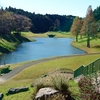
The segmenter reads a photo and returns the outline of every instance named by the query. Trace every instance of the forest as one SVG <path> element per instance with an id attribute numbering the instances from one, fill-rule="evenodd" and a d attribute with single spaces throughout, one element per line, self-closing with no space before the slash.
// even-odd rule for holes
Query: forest
<path id="1" fill-rule="evenodd" d="M 12 12 L 16 14 L 25 16 L 29 18 L 30 20 L 31 18 L 32 25 L 30 29 L 30 31 L 34 32 L 35 33 L 43 33 L 49 31 L 70 31 L 70 28 L 72 24 L 73 20 L 75 17 L 76 16 L 68 15 L 69 16 L 63 15 L 59 15 L 53 14 L 55 15 L 45 14 L 46 15 L 32 13 L 27 11 L 21 10 L 23 9 L 18 9 L 10 7 L 5 9 L 5 10 L 9 12 Z"/>
<path id="2" fill-rule="evenodd" d="M 34 33 L 43 33 L 49 31 L 64 31 L 69 32 L 73 22 L 76 16 L 68 15 L 69 16 L 64 15 L 60 15 L 54 14 L 53 15 L 49 14 L 41 15 L 43 14 L 35 14 L 35 12 L 31 13 L 32 12 L 24 11 L 24 10 L 11 7 L 5 8 L 6 9 L 1 8 L 0 13 L 0 34 L 3 33 L 9 33 L 13 31 L 17 32 L 26 31 L 30 31 Z M 96 19 L 96 21 L 100 22 L 100 6 L 98 7 L 93 11 L 95 19 Z M 79 18 L 82 19 L 84 18 Z"/>

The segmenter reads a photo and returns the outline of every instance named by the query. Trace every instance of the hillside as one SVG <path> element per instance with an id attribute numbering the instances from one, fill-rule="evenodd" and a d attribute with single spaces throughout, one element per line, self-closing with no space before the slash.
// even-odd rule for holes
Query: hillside
<path id="1" fill-rule="evenodd" d="M 44 15 L 40 14 L 37 14 L 22 10 L 23 9 L 19 9 L 10 7 L 5 9 L 7 10 L 6 11 L 12 12 L 16 14 L 23 15 L 31 19 L 32 23 L 32 26 L 30 30 L 31 31 L 34 33 L 43 33 L 49 31 L 65 31 L 69 32 L 70 30 L 70 28 L 72 24 L 73 20 L 73 19 L 76 17 L 71 15 L 65 16 L 67 15 L 63 15 L 51 14 L 53 15 L 49 14 Z"/>
<path id="2" fill-rule="evenodd" d="M 29 39 L 25 37 L 20 35 L 15 35 L 17 34 L 13 35 L 15 34 L 6 35 L 8 34 L 0 36 L 0 54 L 8 53 L 16 49 L 16 46 L 20 43 L 27 41 L 31 41 Z"/>

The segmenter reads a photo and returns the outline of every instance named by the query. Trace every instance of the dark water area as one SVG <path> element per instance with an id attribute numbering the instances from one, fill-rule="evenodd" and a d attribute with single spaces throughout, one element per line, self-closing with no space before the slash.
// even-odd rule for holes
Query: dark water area
<path id="1" fill-rule="evenodd" d="M 85 52 L 74 47 L 70 44 L 73 39 L 71 38 L 35 38 L 36 41 L 34 42 L 27 42 L 20 44 L 16 50 L 15 51 L 8 54 L 6 54 L 0 58 L 0 64 L 4 64 L 4 63 L 8 64 L 22 62 L 33 60 L 37 60 L 39 59 L 52 57 L 59 56 L 66 56 L 78 54 L 85 54 Z"/>

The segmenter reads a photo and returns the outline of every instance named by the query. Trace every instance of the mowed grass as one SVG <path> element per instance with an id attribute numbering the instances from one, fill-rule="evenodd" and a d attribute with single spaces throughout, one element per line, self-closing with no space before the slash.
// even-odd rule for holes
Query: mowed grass
<path id="1" fill-rule="evenodd" d="M 35 37 L 48 37 L 48 34 L 55 34 L 56 35 L 55 38 L 59 38 L 60 37 L 61 38 L 72 37 L 70 34 L 70 32 L 50 32 L 42 33 L 38 33 L 26 32 L 22 32 L 21 34 L 26 37 L 32 38 Z"/>
<path id="2" fill-rule="evenodd" d="M 84 38 L 82 39 L 81 40 L 79 36 L 79 41 L 77 42 L 75 42 L 75 39 L 71 44 L 77 48 L 78 48 L 87 52 L 88 53 L 96 53 L 100 52 L 100 38 L 92 39 L 91 38 L 90 44 L 91 48 L 88 48 L 87 45 L 87 38 L 82 37 Z M 70 32 L 53 32 L 39 33 L 38 34 L 30 32 L 22 32 L 22 35 L 30 38 L 41 37 L 48 37 L 48 34 L 56 34 L 55 38 L 74 38 L 72 39 L 76 38 L 72 36 Z"/>
<path id="3" fill-rule="evenodd" d="M 86 65 L 95 60 L 99 58 L 100 56 L 100 54 L 92 54 L 94 55 L 74 56 L 67 57 L 55 59 L 44 62 L 42 62 L 33 66 L 29 67 L 25 69 L 21 72 L 15 76 L 13 78 L 2 84 L 0 84 L 0 92 L 4 92 L 2 93 L 6 94 L 7 90 L 12 87 L 28 86 L 30 87 L 28 88 L 30 88 L 29 91 L 25 92 L 12 95 L 8 96 L 5 95 L 4 100 L 30 100 L 32 94 L 34 90 L 35 89 L 31 88 L 30 86 L 35 80 L 36 79 L 40 77 L 44 74 L 46 74 L 50 72 L 52 72 L 58 69 L 63 68 L 73 69 L 74 70 L 83 64 Z M 76 89 L 75 88 L 77 89 L 77 86 L 74 86 L 74 88 L 72 86 L 71 89 Z M 73 91 L 75 90 L 71 90 Z"/>
<path id="4" fill-rule="evenodd" d="M 94 54 L 92 55 L 87 55 L 73 56 L 65 57 L 56 59 L 55 57 L 55 59 L 44 62 L 42 62 L 40 63 L 25 69 L 26 70 L 24 70 L 15 77 L 12 79 L 16 80 L 29 79 L 37 79 L 35 78 L 42 76 L 40 75 L 46 74 L 53 71 L 61 68 L 65 68 L 72 69 L 73 71 L 82 65 L 87 65 L 91 62 L 99 58 L 100 56 L 100 54 Z"/>
<path id="5" fill-rule="evenodd" d="M 12 43 L 2 38 L 1 40 L 0 38 L 0 48 L 2 52 L 2 48 L 1 47 L 8 49 L 9 51 L 14 50 L 15 50 L 15 47 L 16 43 L 12 42 Z M 1 55 L 2 55 L 1 51 L 0 54 Z"/>
<path id="6" fill-rule="evenodd" d="M 92 39 L 91 38 L 90 44 L 90 48 L 87 47 L 87 38 L 82 38 L 84 39 L 79 39 L 78 43 L 77 41 L 76 43 L 75 40 L 71 43 L 72 45 L 78 48 L 87 52 L 88 53 L 96 53 L 100 52 L 100 38 Z"/>
<path id="7" fill-rule="evenodd" d="M 90 55 L 85 55 L 75 56 L 63 57 L 59 58 L 61 57 L 55 59 L 44 62 L 42 62 L 33 66 L 31 66 L 25 69 L 19 73 L 11 79 L 2 84 L 0 84 L 0 92 L 4 93 L 4 99 L 2 100 L 31 100 L 31 96 L 34 90 L 35 89 L 30 87 L 30 86 L 35 80 L 43 75 L 54 71 L 61 68 L 66 68 L 74 70 L 81 66 L 82 65 L 87 65 L 93 61 L 99 58 L 100 56 L 100 54 L 92 54 Z M 100 40 L 99 39 L 95 40 L 94 38 L 91 42 L 92 43 L 91 48 L 87 48 L 86 45 L 86 39 L 82 39 L 84 40 L 79 40 L 79 42 L 77 43 L 74 41 L 73 40 L 72 45 L 74 45 L 76 47 L 86 51 L 88 53 L 96 53 L 100 51 L 100 49 L 98 48 L 97 48 L 100 42 Z M 42 34 L 36 34 L 29 32 L 28 33 L 24 32 L 21 34 L 23 35 L 30 38 L 37 37 L 48 37 L 47 34 L 56 34 L 56 37 L 71 37 L 70 33 L 62 32 L 64 33 L 56 32 L 57 33 L 53 32 L 49 32 Z M 22 86 L 27 86 L 29 87 L 29 91 L 20 93 L 7 96 L 5 95 L 6 93 L 9 88 L 14 87 L 19 87 Z M 70 85 L 70 90 L 75 92 L 74 93 L 74 94 L 78 93 L 78 89 L 77 84 L 74 84 L 73 86 L 73 81 Z M 12 64 L 11 67 L 12 70 L 13 68 L 18 67 L 27 63 L 30 63 L 28 62 L 24 62 L 22 63 Z M 97 46 L 96 47 L 96 48 L 93 47 Z"/>

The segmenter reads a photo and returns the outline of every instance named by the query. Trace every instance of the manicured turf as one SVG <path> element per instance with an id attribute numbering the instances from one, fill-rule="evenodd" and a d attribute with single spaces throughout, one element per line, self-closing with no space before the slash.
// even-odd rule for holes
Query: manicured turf
<path id="1" fill-rule="evenodd" d="M 68 68 L 73 69 L 73 70 L 77 68 L 83 64 L 86 65 L 90 63 L 92 61 L 93 61 L 99 57 L 100 57 L 100 54 L 96 54 L 94 55 L 78 56 L 69 57 L 61 58 L 57 59 L 44 62 L 38 64 L 25 69 L 17 75 L 15 76 L 11 79 L 3 84 L 0 85 L 0 92 L 3 92 L 5 94 L 8 89 L 12 87 L 27 86 L 29 86 L 30 88 L 31 83 L 34 82 L 35 79 L 41 77 L 42 75 L 60 68 Z M 5 100 L 16 100 L 16 98 L 19 98 L 19 100 L 25 99 L 26 98 L 24 97 L 29 98 L 32 93 L 33 93 L 33 89 L 31 87 L 30 89 L 28 92 L 19 93 L 14 95 L 9 96 L 5 96 Z M 71 88 L 73 88 L 72 86 Z M 74 87 L 75 89 L 75 86 Z"/>
<path id="2" fill-rule="evenodd" d="M 60 68 L 66 68 L 74 70 L 82 65 L 86 65 L 99 58 L 100 56 L 100 54 L 92 54 L 90 55 L 86 55 L 74 56 L 70 56 L 62 58 L 58 58 L 44 62 L 42 62 L 40 63 L 25 69 L 21 72 L 15 76 L 13 78 L 2 84 L 0 84 L 0 92 L 4 92 L 2 93 L 6 94 L 7 90 L 12 87 L 27 86 L 29 86 L 30 87 L 31 83 L 35 81 L 35 79 L 39 78 L 40 77 L 44 74 L 46 74 L 50 72 L 54 71 Z M 5 95 L 4 100 L 30 100 L 32 94 L 34 90 L 33 87 L 32 89 L 31 87 L 29 91 L 25 92 L 12 95 L 8 96 Z M 87 48 L 86 50 L 85 45 L 86 47 L 86 41 L 81 43 L 79 43 L 73 42 L 72 44 L 77 47 L 80 48 L 82 48 L 84 51 L 84 47 L 85 49 L 88 53 L 92 52 L 92 53 L 95 52 L 99 51 L 99 47 L 98 49 L 97 47 L 98 50 L 94 49 L 95 45 L 95 44 L 100 43 L 100 41 L 98 38 L 97 42 L 95 41 L 97 40 L 92 40 L 94 44 L 93 48 Z M 78 89 L 77 85 L 78 84 L 70 83 L 73 84 L 73 88 L 72 86 L 71 89 L 72 91 L 77 90 L 75 93 L 77 93 Z M 32 34 L 31 32 L 31 35 L 26 34 L 28 35 L 26 36 L 33 37 L 41 37 L 42 34 L 38 35 L 40 34 Z M 11 69 L 14 69 L 12 68 L 17 67 L 21 65 L 24 65 L 24 63 L 21 63 L 18 65 L 15 64 L 11 65 Z M 60 37 L 64 37 L 66 36 L 63 36 L 67 33 L 63 33 L 64 35 L 62 36 L 60 36 L 61 35 L 61 33 L 57 33 L 55 34 L 59 34 Z M 46 36 L 47 36 L 48 33 L 45 33 L 43 37 Z M 71 37 L 70 36 L 70 34 L 66 34 L 68 35 L 66 37 Z M 25 34 L 24 32 L 23 35 Z M 93 49 L 93 52 L 92 51 Z"/>

